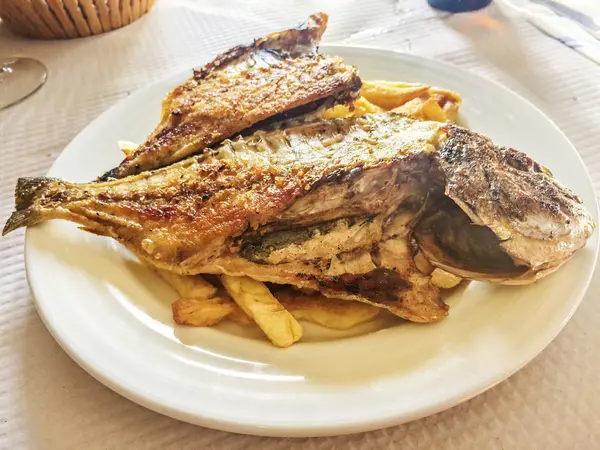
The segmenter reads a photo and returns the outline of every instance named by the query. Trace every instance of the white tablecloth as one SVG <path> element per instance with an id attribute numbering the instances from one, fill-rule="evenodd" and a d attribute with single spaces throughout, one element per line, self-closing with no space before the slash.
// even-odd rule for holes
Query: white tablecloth
<path id="1" fill-rule="evenodd" d="M 0 113 L 0 218 L 5 219 L 13 207 L 13 184 L 19 175 L 43 175 L 68 142 L 101 112 L 133 91 L 173 73 L 199 64 L 218 52 L 269 31 L 281 29 L 322 8 L 330 14 L 330 25 L 324 41 L 373 45 L 443 59 L 505 84 L 537 105 L 563 129 L 584 159 L 597 188 L 600 184 L 600 67 L 545 35 L 518 17 L 495 6 L 488 14 L 451 16 L 428 9 L 424 0 L 249 2 L 162 0 L 148 16 L 122 30 L 96 37 L 62 42 L 29 41 L 12 36 L 0 26 L 0 56 L 19 54 L 40 58 L 49 68 L 49 79 L 43 89 L 26 101 Z M 600 449 L 600 277 L 597 273 L 583 304 L 558 338 L 527 367 L 494 389 L 446 412 L 409 424 L 359 435 L 295 440 L 242 436 L 193 426 L 153 413 L 115 394 L 84 372 L 63 352 L 48 333 L 34 309 L 23 269 L 22 231 L 0 239 L 0 447 L 4 449 L 32 448 L 39 449 L 227 448 L 235 449 L 340 448 L 464 449 Z"/>

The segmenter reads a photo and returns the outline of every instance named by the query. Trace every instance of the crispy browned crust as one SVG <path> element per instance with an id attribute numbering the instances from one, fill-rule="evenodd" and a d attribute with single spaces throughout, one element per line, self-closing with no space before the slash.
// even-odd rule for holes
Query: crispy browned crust
<path id="1" fill-rule="evenodd" d="M 318 107 L 325 102 L 332 104 L 348 101 L 358 95 L 361 84 L 356 68 L 346 65 L 339 57 L 318 55 L 315 47 L 326 27 L 327 15 L 317 14 L 302 26 L 257 39 L 253 44 L 232 49 L 196 71 L 191 79 L 174 89 L 164 100 L 161 122 L 147 140 L 128 156 L 119 166 L 100 177 L 104 182 L 110 178 L 118 178 L 165 166 L 193 154 L 202 152 L 206 148 L 256 125 L 285 114 L 290 115 L 301 114 Z"/>
<path id="2" fill-rule="evenodd" d="M 316 281 L 318 290 L 328 296 L 346 298 L 363 302 L 389 310 L 400 317 L 411 321 L 424 323 L 437 321 L 446 316 L 449 308 L 439 296 L 439 290 L 428 282 L 428 278 L 420 277 L 424 283 L 416 284 L 406 271 L 398 271 L 387 268 L 381 267 L 364 274 L 344 274 L 337 276 L 319 276 L 298 274 L 300 278 Z"/>
<path id="3" fill-rule="evenodd" d="M 562 262 L 585 244 L 596 226 L 578 196 L 559 182 L 544 168 L 523 153 L 511 148 L 497 146 L 487 137 L 454 125 L 449 125 L 447 141 L 439 153 L 439 165 L 446 179 L 445 193 L 463 209 L 475 224 L 488 226 L 500 239 L 502 248 L 519 263 L 535 270 L 546 269 L 549 261 Z M 534 276 L 529 278 L 529 282 L 536 281 Z"/>
<path id="4" fill-rule="evenodd" d="M 281 288 L 277 287 L 272 293 L 282 305 L 293 315 L 305 311 L 311 313 L 316 313 L 321 312 L 333 315 L 343 316 L 352 315 L 359 315 L 361 322 L 374 318 L 382 309 L 359 302 L 339 299 L 327 297 L 317 292 L 304 293 L 292 288 L 286 286 Z"/>
<path id="5" fill-rule="evenodd" d="M 76 185 L 57 180 L 36 179 L 20 181 L 17 187 L 17 209 L 5 228 L 5 232 L 52 217 L 60 217 L 77 221 L 91 229 L 96 228 L 140 252 L 145 238 L 155 240 L 158 247 L 152 257 L 154 263 L 179 264 L 193 255 L 204 253 L 208 257 L 230 239 L 273 220 L 300 197 L 318 196 L 320 189 L 338 185 L 347 186 L 375 171 L 387 177 L 395 173 L 408 161 L 414 170 L 427 171 L 430 155 L 418 151 L 421 142 L 425 143 L 438 127 L 412 121 L 417 129 L 415 137 L 406 148 L 390 146 L 384 139 L 372 152 L 365 153 L 360 148 L 350 149 L 346 142 L 356 144 L 361 136 L 371 143 L 364 131 L 382 127 L 380 133 L 389 132 L 392 139 L 386 116 L 382 116 L 381 124 L 374 119 L 357 118 L 350 121 L 338 120 L 301 126 L 297 129 L 262 134 L 259 138 L 239 139 L 207 154 L 190 158 L 169 167 L 110 182 Z M 288 141 L 313 141 L 317 147 L 300 160 L 286 157 L 266 164 L 226 157 L 238 147 L 252 149 L 247 158 L 260 158 L 266 144 L 281 146 L 273 155 L 293 155 L 297 151 Z M 371 194 L 379 196 L 353 208 L 351 214 L 387 209 L 385 198 L 376 191 Z M 286 213 L 281 220 L 294 220 L 298 213 L 290 216 Z M 397 115 L 399 126 L 403 129 L 404 119 Z M 321 140 L 332 141 L 325 146 L 319 144 Z M 418 153 L 415 158 L 407 158 L 413 151 Z M 313 217 L 317 221 L 323 217 Z"/>

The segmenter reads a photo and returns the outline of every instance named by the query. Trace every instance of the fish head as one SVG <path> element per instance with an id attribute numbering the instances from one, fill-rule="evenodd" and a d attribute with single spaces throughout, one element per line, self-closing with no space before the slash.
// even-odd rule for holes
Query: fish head
<path id="1" fill-rule="evenodd" d="M 521 152 L 510 148 L 496 146 L 488 138 L 454 125 L 448 125 L 446 139 L 438 153 L 439 167 L 445 179 L 444 195 L 438 196 L 416 227 L 415 234 L 424 253 L 434 265 L 466 278 L 509 284 L 525 284 L 533 282 L 558 268 L 583 246 L 594 231 L 595 224 L 579 197 L 572 191 L 559 183 L 548 170 Z"/>

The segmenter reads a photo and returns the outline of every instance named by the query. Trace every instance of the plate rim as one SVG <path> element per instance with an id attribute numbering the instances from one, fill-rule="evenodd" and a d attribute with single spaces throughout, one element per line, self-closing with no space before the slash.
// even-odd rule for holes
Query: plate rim
<path id="1" fill-rule="evenodd" d="M 130 388 L 119 380 L 107 376 L 85 355 L 80 355 L 69 340 L 46 316 L 44 304 L 49 302 L 39 301 L 44 295 L 39 284 L 34 281 L 32 257 L 30 257 L 31 249 L 30 228 L 25 232 L 24 253 L 24 261 L 26 276 L 38 314 L 51 335 L 63 350 L 84 370 L 108 388 L 131 401 L 160 414 L 190 423 L 223 431 L 261 436 L 286 437 L 309 437 L 341 435 L 376 430 L 417 420 L 444 411 L 467 401 L 494 387 L 519 371 L 545 350 L 561 332 L 577 310 L 583 300 L 595 273 L 600 247 L 600 239 L 596 239 L 592 266 L 586 277 L 577 287 L 577 301 L 562 322 L 525 357 L 505 372 L 497 375 L 494 379 L 467 395 L 455 393 L 438 402 L 414 410 L 409 413 L 392 414 L 383 419 L 379 418 L 344 424 L 319 426 L 318 428 L 297 423 L 293 425 L 271 425 L 267 427 L 233 420 L 226 421 L 213 418 L 209 416 L 196 414 L 163 404 Z M 338 48 L 363 50 L 383 54 L 394 54 L 409 61 L 414 60 L 424 61 L 465 73 L 489 83 L 525 103 L 540 116 L 569 143 L 585 173 L 587 183 L 595 194 L 594 186 L 585 162 L 575 147 L 562 130 L 539 108 L 523 96 L 494 80 L 449 62 L 428 57 L 374 46 L 332 43 L 319 46 L 326 53 L 334 53 Z M 110 114 L 122 103 L 126 96 L 101 113 L 84 127 L 69 143 L 49 168 L 50 173 L 70 150 L 72 142 L 88 130 L 100 118 Z M 185 71 L 181 70 L 170 74 L 151 84 L 136 90 L 132 94 L 136 94 L 175 77 Z M 595 195 L 593 204 L 586 203 L 586 207 L 595 217 L 599 217 L 598 199 Z"/>

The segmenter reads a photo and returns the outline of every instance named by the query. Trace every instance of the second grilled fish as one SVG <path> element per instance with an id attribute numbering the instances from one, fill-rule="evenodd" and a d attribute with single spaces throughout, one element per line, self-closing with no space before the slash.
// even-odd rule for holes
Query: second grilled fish
<path id="1" fill-rule="evenodd" d="M 317 46 L 327 25 L 327 14 L 320 13 L 310 17 L 305 24 L 255 40 L 251 45 L 236 47 L 222 54 L 199 70 L 187 82 L 173 90 L 163 101 L 161 121 L 156 128 L 144 142 L 117 167 L 102 175 L 100 179 L 118 178 L 165 166 L 189 156 L 258 124 L 303 114 L 318 108 L 346 102 L 358 96 L 361 85 L 356 68 L 346 65 L 339 57 L 318 55 Z"/>

